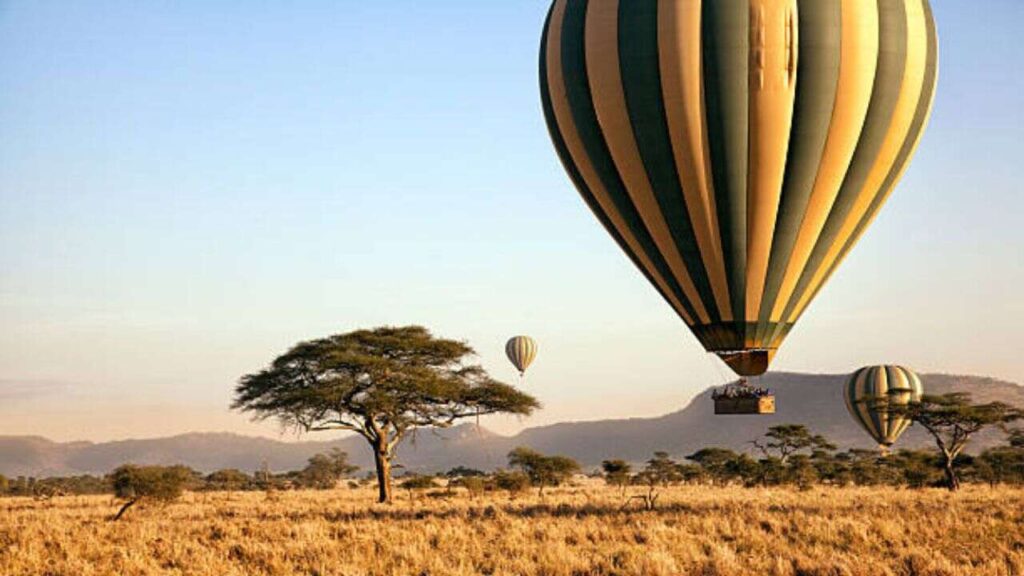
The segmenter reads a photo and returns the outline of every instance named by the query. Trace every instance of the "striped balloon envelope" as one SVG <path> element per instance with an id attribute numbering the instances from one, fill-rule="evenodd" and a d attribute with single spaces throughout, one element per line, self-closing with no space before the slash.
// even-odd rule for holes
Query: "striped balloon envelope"
<path id="1" fill-rule="evenodd" d="M 547 17 L 541 45 L 540 76 L 543 108 L 553 143 L 573 183 L 601 223 L 707 350 L 716 353 L 742 377 L 763 373 L 791 328 L 877 215 L 907 167 L 929 117 L 936 85 L 938 56 L 936 30 L 928 0 L 555 0 Z"/>
<path id="2" fill-rule="evenodd" d="M 506 354 L 509 360 L 522 376 L 535 358 L 537 353 L 537 344 L 531 337 L 522 335 L 510 338 L 507 342 L 505 348 Z"/>
<path id="3" fill-rule="evenodd" d="M 899 366 L 873 366 L 861 368 L 851 375 L 844 387 L 844 398 L 849 413 L 868 434 L 883 448 L 891 446 L 910 425 L 912 421 L 886 408 L 893 406 L 904 406 L 909 403 L 919 401 L 923 393 L 923 387 L 919 378 L 912 370 Z"/>

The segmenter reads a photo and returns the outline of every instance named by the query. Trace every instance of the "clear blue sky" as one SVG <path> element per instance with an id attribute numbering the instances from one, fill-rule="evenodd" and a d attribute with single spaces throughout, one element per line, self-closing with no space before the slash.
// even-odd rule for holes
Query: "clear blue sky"
<path id="1" fill-rule="evenodd" d="M 496 376 L 512 379 L 501 349 L 506 336 L 524 331 L 538 337 L 541 354 L 525 386 L 545 402 L 545 410 L 527 421 L 495 419 L 485 424 L 502 431 L 563 420 L 659 414 L 682 406 L 697 392 L 726 378 L 595 221 L 566 179 L 547 137 L 536 82 L 537 48 L 547 0 L 258 2 L 62 2 L 9 0 L 0 4 L 0 434 L 40 434 L 57 439 L 101 439 L 206 429 L 276 434 L 274 425 L 255 426 L 227 410 L 233 383 L 301 339 L 381 324 L 423 323 L 442 335 L 467 339 Z M 846 373 L 866 363 L 899 362 L 927 371 L 983 374 L 1024 382 L 1021 328 L 1024 324 L 1024 195 L 1021 187 L 1024 89 L 1021 0 L 933 0 L 942 43 L 940 83 L 933 119 L 910 171 L 871 231 L 810 309 L 779 355 L 775 369 Z"/>

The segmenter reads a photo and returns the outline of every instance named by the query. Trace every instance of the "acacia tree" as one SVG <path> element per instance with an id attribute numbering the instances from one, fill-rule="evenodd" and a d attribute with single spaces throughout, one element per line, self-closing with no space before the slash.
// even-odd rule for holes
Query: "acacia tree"
<path id="1" fill-rule="evenodd" d="M 903 405 L 887 404 L 884 400 L 880 400 L 880 409 L 904 416 L 914 423 L 922 426 L 933 438 L 942 456 L 946 485 L 951 492 L 959 489 L 960 483 L 955 467 L 957 458 L 962 453 L 971 437 L 978 432 L 990 426 L 1004 426 L 1024 417 L 1024 411 L 1001 402 L 994 402 L 983 404 L 971 404 L 969 393 L 949 393 L 941 395 L 923 395 L 919 401 Z"/>
<path id="2" fill-rule="evenodd" d="M 284 425 L 304 432 L 334 430 L 352 431 L 364 437 L 373 451 L 381 502 L 391 502 L 391 468 L 397 446 L 408 433 L 418 427 L 449 427 L 461 418 L 500 413 L 527 415 L 540 406 L 536 399 L 492 378 L 479 366 L 467 362 L 475 353 L 466 343 L 437 338 L 420 325 L 361 330 L 297 344 L 262 371 L 242 377 L 236 387 L 233 408 L 253 414 L 256 419 L 276 418 Z"/>
<path id="3" fill-rule="evenodd" d="M 659 451 L 654 453 L 654 457 L 647 462 L 644 468 L 633 477 L 634 482 L 647 487 L 646 494 L 635 496 L 629 500 L 641 500 L 646 510 L 654 510 L 659 495 L 657 491 L 658 487 L 666 487 L 680 481 L 682 477 L 678 463 L 671 458 L 667 452 Z"/>
<path id="4" fill-rule="evenodd" d="M 767 441 L 762 443 L 757 440 L 750 441 L 754 446 L 764 454 L 765 458 L 778 458 L 780 464 L 785 465 L 791 456 L 806 449 L 812 452 L 830 452 L 837 448 L 821 435 L 812 434 L 805 426 L 796 424 L 783 424 L 770 427 L 765 435 Z"/>
<path id="5" fill-rule="evenodd" d="M 604 475 L 607 484 L 620 487 L 624 497 L 626 492 L 626 488 L 630 482 L 632 468 L 630 464 L 620 459 L 615 459 L 611 460 L 606 460 L 602 462 L 602 468 Z"/>
<path id="6" fill-rule="evenodd" d="M 118 521 L 127 510 L 141 500 L 151 500 L 167 503 L 177 500 L 182 494 L 186 486 L 193 478 L 192 470 L 184 466 L 138 466 L 127 464 L 119 467 L 110 474 L 110 480 L 116 497 L 124 499 L 125 503 L 111 520 Z"/>
<path id="7" fill-rule="evenodd" d="M 563 456 L 547 456 L 528 447 L 518 447 L 509 452 L 508 460 L 510 468 L 519 469 L 528 476 L 532 484 L 538 487 L 538 495 L 543 497 L 543 491 L 546 486 L 557 487 L 574 474 L 580 470 L 580 465 L 573 459 Z"/>
<path id="8" fill-rule="evenodd" d="M 358 466 L 353 465 L 348 462 L 348 454 L 338 448 L 333 448 L 327 453 L 319 453 L 309 458 L 307 465 L 300 474 L 303 483 L 307 486 L 321 490 L 328 490 L 334 488 L 339 480 L 359 470 Z"/>

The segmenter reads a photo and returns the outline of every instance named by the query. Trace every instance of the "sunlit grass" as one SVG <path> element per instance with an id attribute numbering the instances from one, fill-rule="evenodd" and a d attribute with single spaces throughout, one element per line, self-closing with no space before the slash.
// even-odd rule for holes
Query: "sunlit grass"
<path id="1" fill-rule="evenodd" d="M 540 499 L 533 492 L 511 500 L 506 494 L 490 494 L 475 500 L 460 491 L 450 498 L 420 496 L 413 502 L 404 490 L 392 506 L 375 505 L 371 489 L 316 492 L 187 494 L 181 502 L 166 506 L 153 505 L 132 509 L 120 523 L 108 520 L 118 507 L 109 497 L 65 497 L 42 503 L 27 499 L 0 499 L 0 575 L 196 574 L 413 575 L 680 575 L 993 575 L 1024 574 L 1024 490 L 971 486 L 955 495 L 939 490 L 916 491 L 884 488 L 820 488 L 812 490 L 686 487 L 666 489 L 655 512 L 625 508 L 618 490 L 589 485 L 558 489 Z"/>

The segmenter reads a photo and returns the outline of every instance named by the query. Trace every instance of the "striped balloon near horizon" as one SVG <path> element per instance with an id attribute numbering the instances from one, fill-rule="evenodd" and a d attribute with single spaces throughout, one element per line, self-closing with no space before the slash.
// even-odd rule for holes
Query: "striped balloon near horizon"
<path id="1" fill-rule="evenodd" d="M 506 354 L 509 360 L 522 376 L 535 358 L 537 353 L 537 345 L 535 341 L 528 336 L 514 336 L 507 341 L 505 348 Z"/>
<path id="2" fill-rule="evenodd" d="M 904 417 L 889 413 L 879 407 L 876 399 L 887 399 L 888 404 L 899 406 L 920 400 L 923 393 L 923 386 L 918 376 L 910 369 L 899 366 L 872 366 L 862 368 L 853 373 L 844 386 L 844 398 L 848 411 L 854 419 L 879 445 L 886 448 L 892 445 L 912 423 Z"/>
<path id="3" fill-rule="evenodd" d="M 544 28 L 540 59 L 542 104 L 554 146 L 580 194 L 608 232 L 708 350 L 717 353 L 741 376 L 762 374 L 791 328 L 876 216 L 906 168 L 929 117 L 937 79 L 938 55 L 936 31 L 929 2 L 920 0 L 554 0 Z"/>

